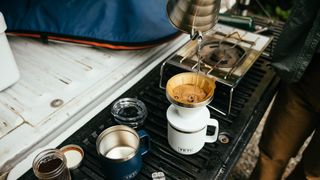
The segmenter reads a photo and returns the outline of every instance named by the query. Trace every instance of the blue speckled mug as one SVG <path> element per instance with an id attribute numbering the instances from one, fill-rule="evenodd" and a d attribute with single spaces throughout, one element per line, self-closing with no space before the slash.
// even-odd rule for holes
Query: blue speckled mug
<path id="1" fill-rule="evenodd" d="M 141 156 L 147 153 L 149 149 L 150 141 L 149 135 L 145 131 L 141 130 L 137 132 L 133 129 L 127 126 L 123 125 L 118 125 L 105 129 L 98 137 L 96 143 L 96 147 L 101 160 L 102 167 L 107 179 L 114 179 L 125 180 L 134 178 L 138 174 L 141 169 L 142 161 Z M 145 141 L 142 145 L 140 142 L 142 139 Z"/>

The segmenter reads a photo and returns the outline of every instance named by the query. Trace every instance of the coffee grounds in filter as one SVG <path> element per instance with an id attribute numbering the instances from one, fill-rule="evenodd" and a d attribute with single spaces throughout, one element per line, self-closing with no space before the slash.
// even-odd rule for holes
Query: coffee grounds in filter
<path id="1" fill-rule="evenodd" d="M 200 87 L 189 84 L 184 84 L 178 86 L 173 89 L 173 96 L 175 100 L 180 102 L 183 103 L 196 103 L 204 101 L 206 99 L 207 93 L 201 88 Z"/>

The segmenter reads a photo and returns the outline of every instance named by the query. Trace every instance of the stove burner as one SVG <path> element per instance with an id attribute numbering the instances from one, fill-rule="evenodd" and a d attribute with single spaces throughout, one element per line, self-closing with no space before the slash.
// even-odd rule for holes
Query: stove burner
<path id="1" fill-rule="evenodd" d="M 200 56 L 203 57 L 203 62 L 216 68 L 230 68 L 234 66 L 238 62 L 236 61 L 241 60 L 241 58 L 245 52 L 245 50 L 239 46 L 235 44 L 233 44 L 229 42 L 222 42 L 221 41 L 220 46 L 218 41 L 212 41 L 214 42 L 209 42 L 204 44 L 200 51 Z"/>

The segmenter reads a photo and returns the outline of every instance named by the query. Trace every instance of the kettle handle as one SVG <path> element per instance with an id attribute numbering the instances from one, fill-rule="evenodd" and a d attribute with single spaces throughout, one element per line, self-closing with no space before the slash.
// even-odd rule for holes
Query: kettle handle
<path id="1" fill-rule="evenodd" d="M 208 119 L 207 124 L 209 126 L 214 126 L 215 128 L 215 130 L 214 135 L 208 136 L 206 136 L 206 141 L 204 142 L 212 143 L 216 141 L 217 141 L 219 130 L 219 122 L 215 119 Z"/>

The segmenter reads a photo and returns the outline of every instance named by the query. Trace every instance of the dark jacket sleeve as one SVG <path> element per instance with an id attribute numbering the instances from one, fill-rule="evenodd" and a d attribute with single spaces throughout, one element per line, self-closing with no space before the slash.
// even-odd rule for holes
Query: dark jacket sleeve
<path id="1" fill-rule="evenodd" d="M 272 64 L 276 71 L 279 76 L 284 80 L 288 82 L 295 82 L 299 80 L 303 74 L 305 70 L 309 64 L 314 54 L 319 47 L 320 37 L 320 0 L 297 0 L 295 5 L 289 18 L 285 26 L 282 33 L 279 38 L 277 46 L 275 47 L 274 56 Z"/>

